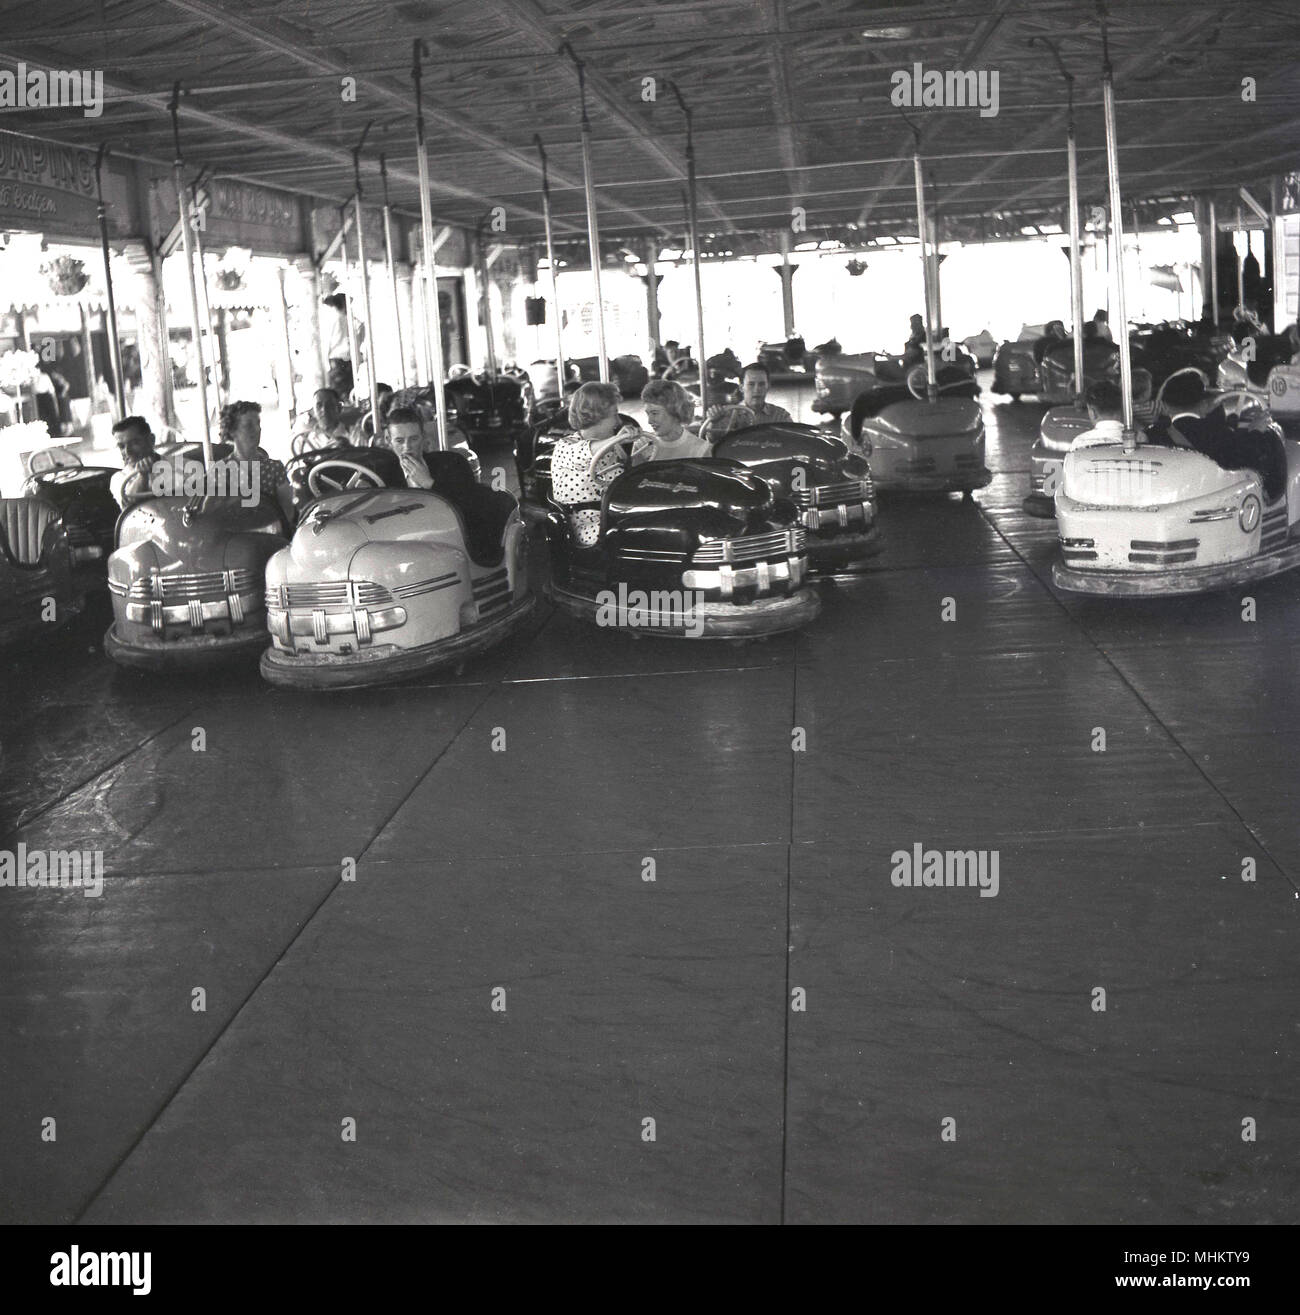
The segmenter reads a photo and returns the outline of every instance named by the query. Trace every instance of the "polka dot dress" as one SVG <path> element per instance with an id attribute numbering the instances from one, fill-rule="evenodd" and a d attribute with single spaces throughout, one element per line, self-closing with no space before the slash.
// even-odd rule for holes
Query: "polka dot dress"
<path id="1" fill-rule="evenodd" d="M 556 501 L 566 506 L 600 501 L 609 484 L 624 468 L 623 460 L 617 449 L 607 452 L 595 477 L 591 475 L 592 442 L 575 433 L 564 437 L 553 448 L 551 460 L 552 494 Z M 569 511 L 570 523 L 577 545 L 590 548 L 598 542 L 600 529 L 600 511 L 595 508 Z M 634 437 L 640 432 L 626 427 L 619 434 Z"/>

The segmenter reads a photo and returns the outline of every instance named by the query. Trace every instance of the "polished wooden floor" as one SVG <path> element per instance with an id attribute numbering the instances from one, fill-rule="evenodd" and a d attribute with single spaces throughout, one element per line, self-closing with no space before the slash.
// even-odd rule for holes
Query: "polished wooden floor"
<path id="1" fill-rule="evenodd" d="M 89 626 L 42 653 L 4 661 L 0 803 L 8 846 L 104 850 L 104 895 L 1 889 L 0 1217 L 12 1221 L 1287 1222 L 1300 1207 L 1297 994 L 1300 571 L 1256 586 L 1253 622 L 1238 595 L 1132 602 L 1080 600 L 1050 587 L 1055 529 L 1020 512 L 1039 406 L 986 403 L 994 484 L 975 501 L 898 499 L 881 508 L 888 544 L 869 576 L 825 589 L 823 616 L 804 633 L 744 647 L 644 640 L 585 627 L 540 607 L 527 633 L 459 676 L 328 698 L 275 692 L 250 671 L 199 681 L 137 677 L 107 663 Z M 998 852 L 999 894 L 891 885 L 892 854 L 914 847 Z"/>

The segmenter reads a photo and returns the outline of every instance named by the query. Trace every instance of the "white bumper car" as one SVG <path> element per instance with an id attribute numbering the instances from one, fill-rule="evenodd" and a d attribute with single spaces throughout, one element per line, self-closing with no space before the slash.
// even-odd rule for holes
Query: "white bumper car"
<path id="1" fill-rule="evenodd" d="M 1131 597 L 1189 594 L 1227 588 L 1274 575 L 1300 564 L 1300 443 L 1287 438 L 1248 398 L 1235 415 L 1220 405 L 1207 416 L 1186 415 L 1152 426 L 1152 440 L 1128 448 L 1118 442 L 1072 449 L 1064 459 L 1062 486 L 1055 497 L 1062 556 L 1052 574 L 1058 587 L 1095 595 Z"/>

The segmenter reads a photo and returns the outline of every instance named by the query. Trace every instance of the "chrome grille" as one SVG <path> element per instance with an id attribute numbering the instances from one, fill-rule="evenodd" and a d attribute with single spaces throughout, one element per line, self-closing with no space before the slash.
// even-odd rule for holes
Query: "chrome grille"
<path id="1" fill-rule="evenodd" d="M 702 564 L 754 561 L 772 556 L 783 556 L 803 553 L 806 545 L 806 532 L 800 528 L 705 542 L 696 550 L 693 561 Z"/>
<path id="2" fill-rule="evenodd" d="M 261 578 L 248 569 L 239 568 L 232 571 L 182 574 L 155 573 L 132 582 L 129 598 L 136 602 L 187 603 L 191 601 L 226 597 L 231 594 L 244 594 L 261 590 Z"/>
<path id="3" fill-rule="evenodd" d="M 279 606 L 284 609 L 349 609 L 355 607 L 374 607 L 388 604 L 394 601 L 388 589 L 369 581 L 333 581 L 309 583 L 283 584 L 278 587 Z"/>
<path id="4" fill-rule="evenodd" d="M 842 482 L 803 489 L 793 490 L 791 496 L 796 505 L 802 507 L 831 506 L 843 503 L 858 503 L 871 500 L 872 486 L 869 479 Z"/>

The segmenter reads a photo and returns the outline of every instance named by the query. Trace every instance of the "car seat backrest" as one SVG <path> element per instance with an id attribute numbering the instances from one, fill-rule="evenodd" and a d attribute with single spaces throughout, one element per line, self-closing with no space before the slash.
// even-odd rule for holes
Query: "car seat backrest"
<path id="1" fill-rule="evenodd" d="M 42 542 L 49 526 L 58 519 L 59 511 L 50 503 L 38 498 L 0 498 L 0 521 L 8 551 L 15 561 L 25 566 L 34 566 L 40 563 Z"/>

